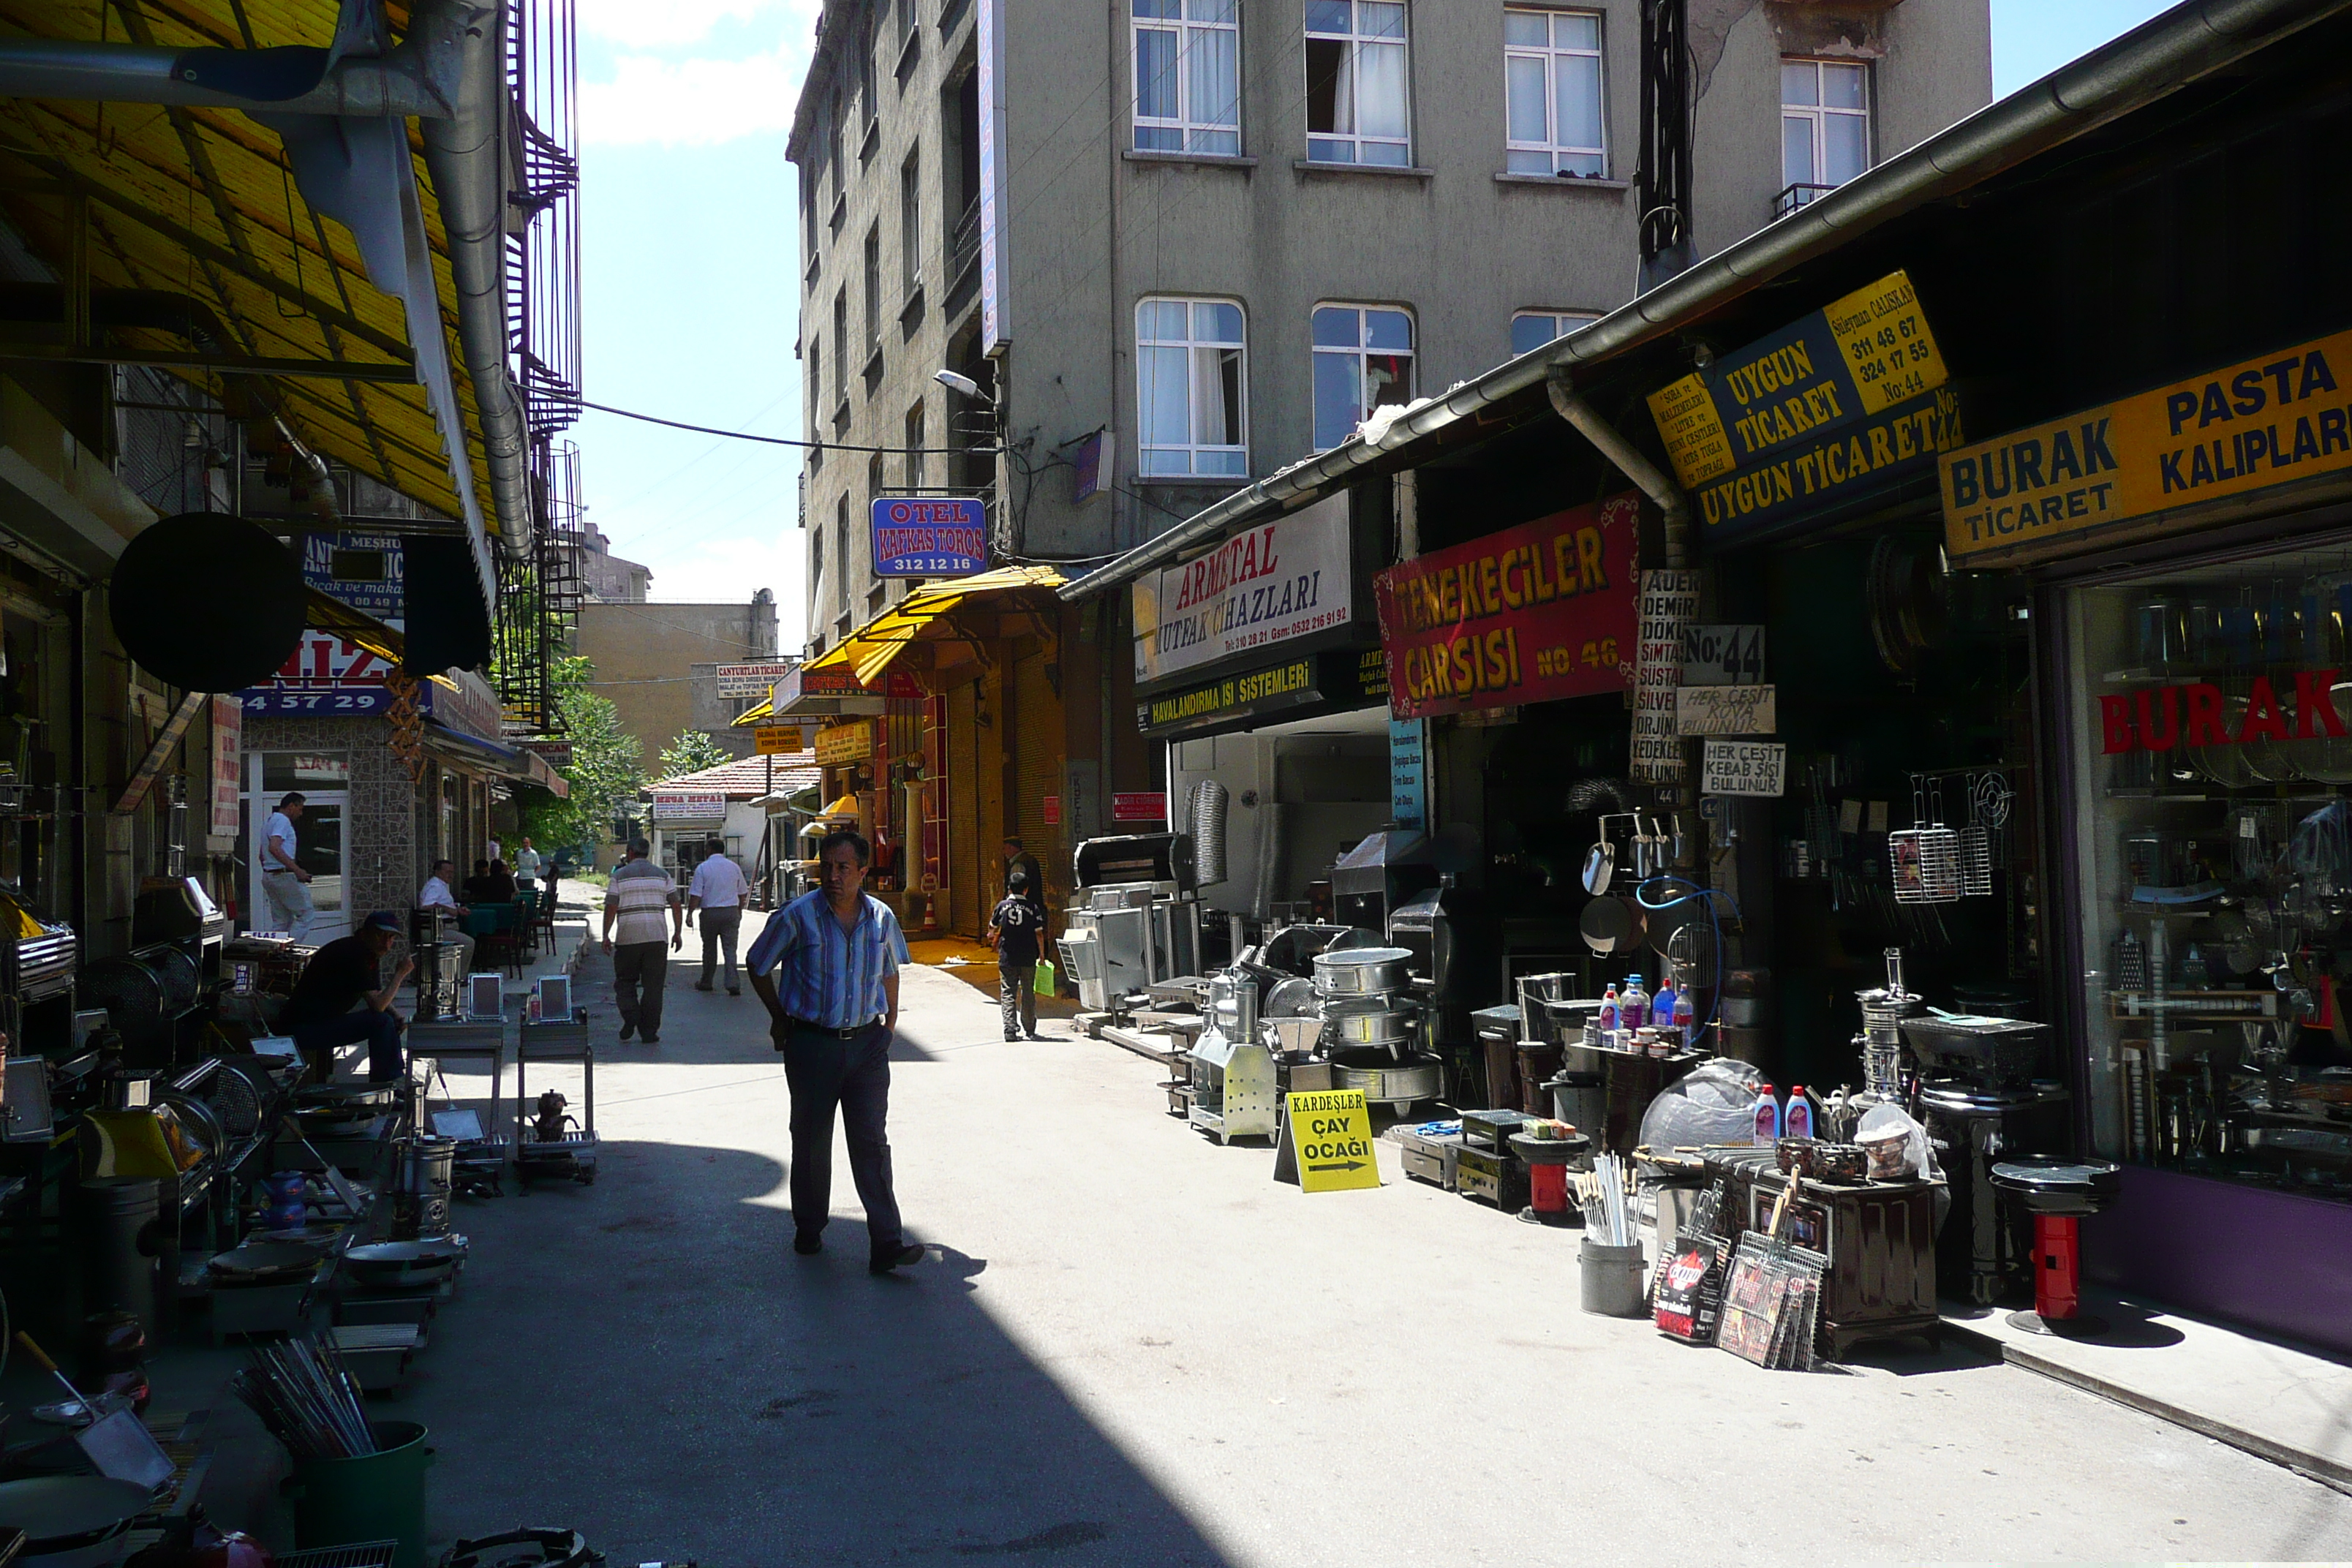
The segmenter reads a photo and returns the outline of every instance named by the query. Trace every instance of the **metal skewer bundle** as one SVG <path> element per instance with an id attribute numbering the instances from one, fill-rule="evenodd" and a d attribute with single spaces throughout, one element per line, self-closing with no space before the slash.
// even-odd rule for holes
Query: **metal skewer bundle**
<path id="1" fill-rule="evenodd" d="M 1587 1236 L 1596 1244 L 1618 1247 L 1631 1246 L 1634 1239 L 1632 1166 L 1618 1155 L 1604 1154 L 1595 1157 L 1592 1172 L 1577 1173 L 1574 1178 L 1576 1196 L 1583 1215 Z"/>
<path id="2" fill-rule="evenodd" d="M 361 1402 L 358 1385 L 333 1348 L 306 1335 L 277 1344 L 254 1346 L 249 1365 L 234 1379 L 234 1389 L 297 1458 L 353 1458 L 378 1451 Z"/>

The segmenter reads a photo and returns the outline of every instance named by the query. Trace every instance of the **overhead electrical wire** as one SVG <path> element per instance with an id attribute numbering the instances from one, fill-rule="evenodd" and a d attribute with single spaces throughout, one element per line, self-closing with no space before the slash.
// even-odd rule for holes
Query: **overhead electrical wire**
<path id="1" fill-rule="evenodd" d="M 1001 448 L 991 447 L 921 447 L 871 446 L 765 436 L 677 421 L 583 400 L 578 405 L 584 408 L 670 428 L 754 443 L 818 450 L 890 455 L 995 455 Z"/>

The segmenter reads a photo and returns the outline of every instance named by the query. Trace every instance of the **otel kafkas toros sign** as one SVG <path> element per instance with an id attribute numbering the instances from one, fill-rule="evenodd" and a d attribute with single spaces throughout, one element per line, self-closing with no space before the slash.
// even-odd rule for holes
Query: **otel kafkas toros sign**
<path id="1" fill-rule="evenodd" d="M 1392 712 L 1410 719 L 1626 689 L 1635 642 L 1636 498 L 1629 494 L 1556 514 L 1391 567 L 1374 580 Z"/>

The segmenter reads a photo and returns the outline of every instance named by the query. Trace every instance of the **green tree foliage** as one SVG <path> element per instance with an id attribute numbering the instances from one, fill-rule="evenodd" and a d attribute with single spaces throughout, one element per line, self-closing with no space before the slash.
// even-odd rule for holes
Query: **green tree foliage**
<path id="1" fill-rule="evenodd" d="M 556 710 L 572 749 L 571 761 L 556 770 L 571 786 L 568 798 L 543 795 L 524 812 L 524 826 L 544 851 L 562 847 L 588 848 L 604 841 L 616 813 L 631 812 L 645 785 L 641 742 L 620 729 L 614 703 L 588 689 L 593 668 L 585 658 L 569 657 L 557 659 L 552 671 Z"/>
<path id="2" fill-rule="evenodd" d="M 708 731 L 689 729 L 680 731 L 660 754 L 658 778 L 664 780 L 673 779 L 735 760 L 732 753 L 720 745 Z"/>

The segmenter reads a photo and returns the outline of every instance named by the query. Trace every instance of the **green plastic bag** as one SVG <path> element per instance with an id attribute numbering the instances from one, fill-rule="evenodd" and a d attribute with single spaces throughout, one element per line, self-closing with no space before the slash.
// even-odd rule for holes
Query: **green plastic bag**
<path id="1" fill-rule="evenodd" d="M 1057 972 L 1051 961 L 1041 959 L 1037 965 L 1034 982 L 1034 994 L 1050 996 L 1057 995 Z"/>

